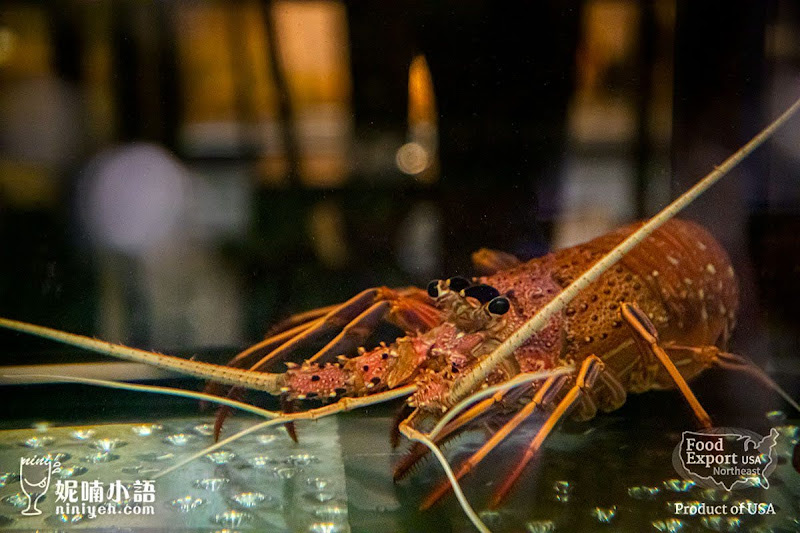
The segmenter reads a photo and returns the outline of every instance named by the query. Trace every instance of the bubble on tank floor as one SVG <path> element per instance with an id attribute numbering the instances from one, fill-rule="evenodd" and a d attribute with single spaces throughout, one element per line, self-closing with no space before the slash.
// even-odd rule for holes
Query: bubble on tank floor
<path id="1" fill-rule="evenodd" d="M 0 432 L 0 517 L 0 527 L 62 529 L 151 528 L 254 531 L 387 531 L 408 532 L 442 530 L 460 533 L 475 531 L 451 494 L 424 513 L 417 508 L 427 492 L 444 477 L 436 462 L 424 462 L 409 479 L 397 484 L 392 481 L 392 466 L 407 448 L 392 449 L 388 441 L 395 406 L 377 406 L 364 411 L 297 424 L 300 443 L 294 443 L 282 427 L 257 431 L 156 480 L 153 502 L 135 501 L 138 486 L 180 459 L 199 452 L 212 443 L 207 417 L 190 417 L 76 428 L 53 426 Z M 613 412 L 586 423 L 560 425 L 508 497 L 497 509 L 487 509 L 488 499 L 536 431 L 536 420 L 516 432 L 462 481 L 467 498 L 495 533 L 518 531 L 710 531 L 735 528 L 757 531 L 797 531 L 800 476 L 791 466 L 791 454 L 798 435 L 796 415 L 763 417 L 768 425 L 777 426 L 781 434 L 776 449 L 778 467 L 770 477 L 770 488 L 750 487 L 730 494 L 688 483 L 677 476 L 670 458 L 683 430 L 692 429 L 686 417 L 628 417 Z M 60 458 L 62 473 L 53 475 L 45 497 L 38 502 L 42 516 L 22 516 L 25 500 L 18 474 L 20 457 L 48 456 Z M 93 515 L 84 508 L 62 508 L 56 489 L 71 482 L 77 491 L 77 505 L 95 481 L 102 483 L 106 500 L 110 486 L 117 482 L 128 491 L 112 507 L 115 514 Z M 773 503 L 777 514 L 720 518 L 676 515 L 675 508 L 694 503 Z M 467 431 L 444 449 L 453 465 L 480 448 L 487 434 L 481 429 Z M 223 437 L 256 423 L 257 419 L 239 417 L 227 423 Z M 123 514 L 123 509 L 153 504 L 153 515 Z"/>
<path id="2" fill-rule="evenodd" d="M 652 416 L 629 417 L 625 411 L 601 415 L 589 422 L 569 422 L 556 429 L 508 496 L 496 509 L 488 508 L 491 496 L 524 452 L 542 420 L 532 420 L 509 437 L 462 480 L 462 487 L 469 502 L 493 533 L 528 531 L 636 532 L 645 531 L 709 531 L 739 527 L 738 531 L 800 531 L 800 474 L 791 467 L 791 453 L 796 442 L 797 412 L 784 417 L 765 411 L 753 418 L 743 417 L 739 427 L 752 429 L 761 435 L 767 434 L 771 425 L 779 425 L 780 436 L 775 450 L 778 466 L 769 477 L 770 489 L 754 486 L 729 492 L 704 487 L 680 478 L 672 465 L 672 455 L 681 438 L 681 432 L 695 430 L 691 417 L 663 415 L 663 410 L 654 409 Z M 392 467 L 408 450 L 407 444 L 393 451 L 388 440 L 393 418 L 392 408 L 365 417 L 350 413 L 339 420 L 347 476 L 348 516 L 353 531 L 449 531 L 463 533 L 475 531 L 451 493 L 423 513 L 417 510 L 424 497 L 445 478 L 439 463 L 430 459 L 420 463 L 409 477 L 397 484 L 392 483 Z M 720 518 L 675 514 L 676 504 L 705 503 L 712 505 L 744 505 L 757 510 L 750 503 L 773 503 L 776 514 L 732 515 Z M 444 447 L 444 453 L 454 467 L 480 448 L 489 433 L 483 426 L 464 433 Z M 636 410 L 670 401 L 666 393 L 640 399 Z"/>
<path id="3" fill-rule="evenodd" d="M 112 424 L 76 427 L 60 427 L 51 424 L 46 427 L 0 431 L 0 469 L 5 473 L 0 491 L 0 511 L 5 519 L 0 524 L 24 529 L 53 528 L 72 530 L 91 529 L 194 529 L 213 530 L 221 527 L 259 531 L 308 531 L 319 527 L 321 517 L 336 531 L 349 532 L 345 475 L 336 417 L 298 425 L 300 443 L 294 443 L 283 428 L 275 428 L 248 435 L 222 449 L 202 457 L 148 484 L 158 472 L 214 443 L 207 417 L 188 417 L 154 421 L 141 420 L 133 424 Z M 43 512 L 37 516 L 25 516 L 20 512 L 28 505 L 18 477 L 21 457 L 48 456 L 59 459 L 58 467 L 37 506 Z M 224 438 L 261 420 L 240 418 L 228 422 L 223 432 Z M 271 459 L 268 469 L 260 467 L 266 447 Z M 291 470 L 293 475 L 285 475 L 282 470 Z"/>

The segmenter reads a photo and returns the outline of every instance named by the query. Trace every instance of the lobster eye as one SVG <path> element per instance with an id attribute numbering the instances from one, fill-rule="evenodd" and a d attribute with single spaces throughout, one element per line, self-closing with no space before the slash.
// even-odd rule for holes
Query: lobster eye
<path id="1" fill-rule="evenodd" d="M 479 285 L 475 285 L 467 288 L 460 292 L 464 297 L 471 297 L 477 299 L 482 304 L 484 304 L 499 296 L 499 291 L 495 288 L 488 285 L 483 284 Z"/>
<path id="2" fill-rule="evenodd" d="M 460 276 L 456 276 L 449 278 L 448 283 L 449 289 L 455 292 L 459 292 L 465 289 L 471 285 L 471 282 L 465 278 Z"/>
<path id="3" fill-rule="evenodd" d="M 427 291 L 428 295 L 432 298 L 437 298 L 439 295 L 438 285 L 439 281 L 438 280 L 434 280 L 429 283 L 427 287 Z"/>
<path id="4" fill-rule="evenodd" d="M 502 296 L 498 296 L 490 301 L 487 307 L 488 311 L 493 314 L 498 315 L 502 315 L 508 312 L 510 308 L 510 304 L 507 298 Z"/>

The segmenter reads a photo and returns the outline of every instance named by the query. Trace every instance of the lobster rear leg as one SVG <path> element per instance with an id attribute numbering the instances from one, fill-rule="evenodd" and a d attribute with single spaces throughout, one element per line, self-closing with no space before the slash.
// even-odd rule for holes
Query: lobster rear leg
<path id="1" fill-rule="evenodd" d="M 722 351 L 715 346 L 692 347 L 673 345 L 663 347 L 659 344 L 657 332 L 654 326 L 646 316 L 635 304 L 623 303 L 621 307 L 621 314 L 626 323 L 631 327 L 637 344 L 648 355 L 655 356 L 664 367 L 683 394 L 692 408 L 701 425 L 711 427 L 710 418 L 694 395 L 683 377 L 678 370 L 673 360 L 690 362 L 703 366 L 715 365 L 728 369 L 746 372 L 777 392 L 799 411 L 800 406 L 760 369 L 742 357 Z M 591 356 L 584 360 L 574 386 L 561 401 L 545 423 L 540 429 L 514 470 L 506 479 L 492 497 L 490 507 L 496 507 L 503 500 L 560 419 L 577 404 L 594 402 L 590 393 L 598 381 L 611 391 L 623 389 L 613 372 L 596 356 Z M 685 354 L 681 358 L 681 350 Z"/>
<path id="2" fill-rule="evenodd" d="M 654 325 L 641 309 L 635 304 L 623 302 L 620 308 L 620 314 L 623 320 L 630 327 L 635 341 L 644 357 L 654 356 L 666 370 L 690 406 L 701 427 L 706 428 L 711 427 L 711 418 L 702 406 L 671 358 L 660 344 L 657 330 Z"/>
<path id="3" fill-rule="evenodd" d="M 714 345 L 698 346 L 686 346 L 673 343 L 659 344 L 655 327 L 639 308 L 633 304 L 623 303 L 621 307 L 621 316 L 634 332 L 637 343 L 644 353 L 655 355 L 668 371 L 691 406 L 701 424 L 709 428 L 711 424 L 708 415 L 699 403 L 686 382 L 676 367 L 676 362 L 680 364 L 693 364 L 703 369 L 713 366 L 746 373 L 777 393 L 795 409 L 800 412 L 800 405 L 760 368 L 744 357 L 726 352 Z"/>
<path id="4" fill-rule="evenodd" d="M 672 358 L 677 360 L 690 358 L 692 362 L 704 367 L 717 366 L 721 368 L 745 373 L 754 378 L 766 387 L 772 390 L 780 396 L 797 411 L 800 412 L 800 405 L 764 371 L 745 357 L 722 351 L 716 346 L 706 346 L 696 347 L 671 344 L 664 347 Z"/>
<path id="5" fill-rule="evenodd" d="M 624 403 L 626 397 L 625 388 L 615 374 L 596 356 L 591 356 L 584 360 L 574 386 L 559 404 L 539 431 L 515 469 L 492 498 L 492 506 L 498 505 L 506 495 L 557 423 L 568 410 L 573 410 L 573 416 L 581 420 L 592 418 L 598 409 L 594 398 L 588 392 L 598 383 L 606 390 L 602 404 L 603 410 L 612 410 Z M 635 304 L 622 303 L 620 314 L 632 331 L 633 338 L 647 360 L 654 359 L 664 367 L 691 407 L 701 426 L 711 427 L 710 417 L 701 405 L 673 361 L 659 342 L 657 330 L 650 320 Z M 457 480 L 469 472 L 520 423 L 532 414 L 541 402 L 535 399 L 526 406 L 491 438 L 487 443 L 460 466 L 456 473 Z M 449 490 L 449 483 L 442 483 L 422 503 L 422 509 L 428 508 Z M 560 388 L 546 382 L 538 393 L 557 394 Z M 713 362 L 721 365 L 720 350 L 715 350 Z M 698 358 L 707 353 L 699 349 L 695 353 Z"/>

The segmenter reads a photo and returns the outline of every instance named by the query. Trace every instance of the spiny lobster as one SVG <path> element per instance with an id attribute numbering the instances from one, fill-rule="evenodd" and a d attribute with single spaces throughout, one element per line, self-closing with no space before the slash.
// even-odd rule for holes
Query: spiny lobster
<path id="1" fill-rule="evenodd" d="M 426 290 L 371 288 L 342 304 L 296 315 L 268 338 L 237 356 L 225 367 L 143 351 L 2 318 L 0 326 L 48 338 L 117 357 L 142 362 L 229 385 L 265 391 L 289 401 L 339 399 L 336 403 L 296 413 L 265 412 L 215 395 L 213 401 L 259 412 L 274 419 L 245 430 L 251 432 L 266 425 L 309 419 L 406 395 L 412 413 L 398 425 L 401 432 L 439 454 L 436 444 L 485 414 L 512 414 L 505 424 L 453 474 L 444 464 L 450 480 L 439 485 L 422 504 L 427 508 L 453 487 L 477 528 L 487 531 L 463 499 L 456 480 L 471 471 L 501 440 L 538 409 L 550 412 L 520 460 L 494 494 L 492 505 L 500 503 L 558 421 L 568 413 L 581 420 L 620 407 L 629 392 L 676 388 L 684 395 L 701 426 L 710 427 L 710 419 L 686 382 L 711 365 L 748 372 L 799 408 L 769 377 L 744 358 L 723 351 L 735 321 L 738 299 L 736 277 L 727 256 L 715 239 L 698 225 L 670 218 L 754 149 L 800 107 L 799 100 L 781 117 L 697 185 L 647 223 L 626 227 L 583 244 L 523 263 L 507 254 L 485 250 L 475 254 L 475 264 L 489 274 L 470 280 L 458 276 L 432 282 Z M 366 349 L 359 347 L 376 325 L 386 319 L 407 333 L 393 342 Z M 326 336 L 330 342 L 299 366 L 285 359 Z M 395 477 L 402 477 L 427 449 L 416 445 L 396 469 Z M 290 367 L 285 373 L 264 373 L 266 365 L 280 361 Z"/>

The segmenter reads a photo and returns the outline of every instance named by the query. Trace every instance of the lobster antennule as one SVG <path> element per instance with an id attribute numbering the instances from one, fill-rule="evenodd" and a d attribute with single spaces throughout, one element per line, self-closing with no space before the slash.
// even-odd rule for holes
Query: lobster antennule
<path id="1" fill-rule="evenodd" d="M 187 375 L 266 392 L 278 396 L 284 386 L 284 375 L 253 372 L 171 356 L 111 343 L 83 336 L 23 322 L 0 318 L 0 327 L 21 333 L 25 333 L 120 359 L 137 362 Z"/>
<path id="2" fill-rule="evenodd" d="M 84 378 L 72 375 L 28 373 L 21 374 L 0 374 L 0 383 L 13 383 L 18 380 L 41 379 L 52 380 L 67 383 L 73 383 L 97 386 L 121 390 L 126 390 L 178 397 L 190 398 L 218 404 L 248 412 L 270 419 L 279 418 L 282 414 L 250 405 L 239 401 L 194 391 L 157 386 L 127 383 L 119 381 L 88 378 Z"/>

